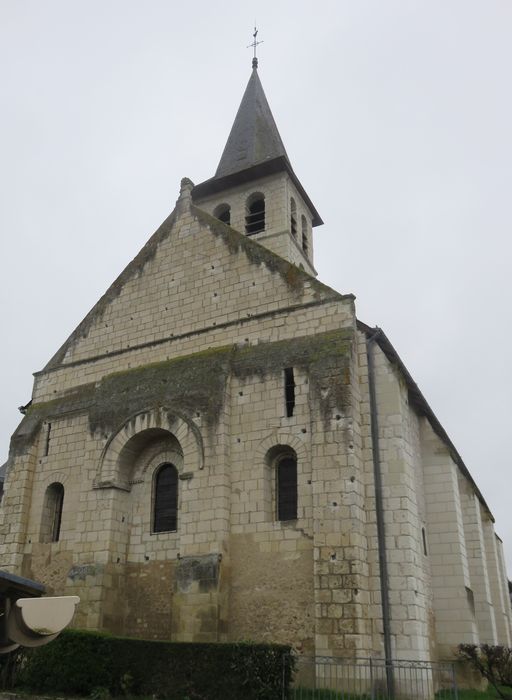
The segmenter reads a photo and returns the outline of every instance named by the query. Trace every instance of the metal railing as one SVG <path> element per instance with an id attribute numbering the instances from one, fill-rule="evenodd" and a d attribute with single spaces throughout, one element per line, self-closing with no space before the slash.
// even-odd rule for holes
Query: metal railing
<path id="1" fill-rule="evenodd" d="M 283 692 L 283 699 L 290 700 L 435 700 L 458 700 L 458 696 L 454 665 L 449 663 L 398 660 L 388 664 L 383 660 L 367 659 L 349 660 L 327 657 L 296 657 L 295 664 L 294 682 L 288 696 Z"/>

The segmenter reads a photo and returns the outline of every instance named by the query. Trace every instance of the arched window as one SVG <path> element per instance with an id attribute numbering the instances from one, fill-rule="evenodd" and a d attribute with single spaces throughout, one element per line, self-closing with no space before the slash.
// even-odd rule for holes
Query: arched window
<path id="1" fill-rule="evenodd" d="M 282 521 L 293 520 L 297 518 L 297 458 L 289 454 L 278 458 L 276 464 L 276 498 L 277 520 Z"/>
<path id="2" fill-rule="evenodd" d="M 296 204 L 293 196 L 290 201 L 290 211 L 291 213 L 290 218 L 291 232 L 294 238 L 298 237 L 297 236 L 297 217 Z"/>
<path id="3" fill-rule="evenodd" d="M 153 533 L 174 531 L 177 530 L 177 513 L 178 491 L 178 475 L 176 467 L 173 464 L 165 463 L 160 466 L 156 472 L 154 482 Z"/>
<path id="4" fill-rule="evenodd" d="M 309 249 L 308 242 L 308 230 L 306 217 L 303 214 L 301 218 L 302 238 L 302 249 L 307 257 Z"/>
<path id="5" fill-rule="evenodd" d="M 257 233 L 265 229 L 265 202 L 264 195 L 260 193 L 255 193 L 247 200 L 246 209 L 246 234 L 251 235 Z"/>
<path id="6" fill-rule="evenodd" d="M 64 492 L 64 487 L 60 482 L 54 482 L 46 490 L 44 498 L 40 537 L 40 541 L 44 543 L 55 542 L 59 542 L 63 506 Z"/>
<path id="7" fill-rule="evenodd" d="M 228 225 L 230 225 L 231 213 L 231 209 L 229 205 L 225 203 L 218 205 L 215 209 L 213 214 L 215 218 Z"/>

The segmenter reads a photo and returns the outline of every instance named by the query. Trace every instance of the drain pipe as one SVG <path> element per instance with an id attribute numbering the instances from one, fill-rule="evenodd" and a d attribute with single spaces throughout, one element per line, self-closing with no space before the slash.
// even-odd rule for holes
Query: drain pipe
<path id="1" fill-rule="evenodd" d="M 380 456 L 378 415 L 375 384 L 374 345 L 381 333 L 381 329 L 376 328 L 374 333 L 366 339 L 371 427 L 371 434 L 375 493 L 377 533 L 381 591 L 385 662 L 386 666 L 387 694 L 389 698 L 394 698 L 394 681 L 392 661 L 388 572 L 385 537 L 385 529 Z"/>

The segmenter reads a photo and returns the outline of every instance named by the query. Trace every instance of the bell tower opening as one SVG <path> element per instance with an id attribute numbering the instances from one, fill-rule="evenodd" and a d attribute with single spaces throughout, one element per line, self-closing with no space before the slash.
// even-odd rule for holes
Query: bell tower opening
<path id="1" fill-rule="evenodd" d="M 245 230 L 248 235 L 251 235 L 265 230 L 265 199 L 263 193 L 255 193 L 248 198 L 246 206 Z"/>

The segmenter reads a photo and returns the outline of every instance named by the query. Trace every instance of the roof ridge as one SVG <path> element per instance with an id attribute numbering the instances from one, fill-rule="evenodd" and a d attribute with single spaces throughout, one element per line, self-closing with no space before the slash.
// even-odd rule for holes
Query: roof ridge
<path id="1" fill-rule="evenodd" d="M 257 264 L 264 264 L 270 271 L 279 273 L 286 283 L 298 291 L 302 289 L 306 282 L 311 283 L 316 292 L 326 294 L 331 298 L 340 299 L 355 299 L 354 294 L 342 294 L 320 281 L 304 270 L 227 224 L 219 220 L 196 205 L 192 205 L 191 210 L 204 224 L 210 227 L 214 235 L 220 235 L 230 250 L 234 252 L 242 249 L 252 263 Z"/>
<path id="2" fill-rule="evenodd" d="M 146 264 L 155 256 L 159 243 L 167 236 L 176 220 L 176 206 L 171 213 L 162 223 L 137 254 L 126 266 L 86 315 L 44 367 L 41 372 L 51 369 L 61 364 L 67 350 L 72 343 L 81 335 L 87 332 L 97 315 L 102 313 L 108 304 L 120 294 L 126 282 L 136 273 L 140 273 Z"/>

